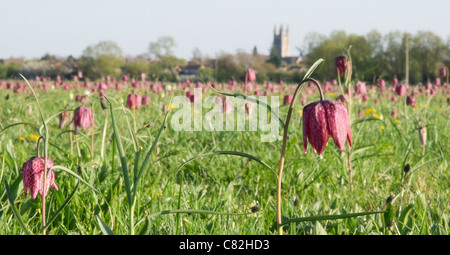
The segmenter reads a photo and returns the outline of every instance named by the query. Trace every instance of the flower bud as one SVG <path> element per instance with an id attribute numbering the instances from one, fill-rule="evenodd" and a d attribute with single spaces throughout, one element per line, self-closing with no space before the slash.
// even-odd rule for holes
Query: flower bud
<path id="1" fill-rule="evenodd" d="M 419 138 L 422 145 L 424 146 L 426 145 L 427 137 L 427 133 L 426 128 L 427 127 L 423 126 L 419 129 Z"/>
<path id="2" fill-rule="evenodd" d="M 68 120 L 69 116 L 69 113 L 66 111 L 65 111 L 59 114 L 59 128 L 62 129 L 63 129 L 65 125 Z"/>
<path id="3" fill-rule="evenodd" d="M 410 167 L 409 163 L 405 165 L 403 171 L 404 169 L 404 173 L 406 174 L 410 171 Z"/>

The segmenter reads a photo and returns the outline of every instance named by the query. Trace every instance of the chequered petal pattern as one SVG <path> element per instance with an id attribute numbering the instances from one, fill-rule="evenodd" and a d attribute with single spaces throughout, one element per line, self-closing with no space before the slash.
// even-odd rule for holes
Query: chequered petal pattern
<path id="1" fill-rule="evenodd" d="M 22 172 L 24 189 L 25 199 L 27 196 L 27 190 L 29 190 L 32 199 L 36 198 L 38 194 L 43 198 L 43 192 L 42 187 L 44 176 L 44 157 L 33 157 L 23 164 Z M 45 186 L 45 192 L 47 195 L 50 185 L 53 189 L 58 190 L 58 187 L 55 182 L 55 176 L 53 170 L 50 170 L 48 173 Z M 54 165 L 53 166 L 53 161 L 49 158 L 47 158 L 47 170 L 51 169 Z"/>

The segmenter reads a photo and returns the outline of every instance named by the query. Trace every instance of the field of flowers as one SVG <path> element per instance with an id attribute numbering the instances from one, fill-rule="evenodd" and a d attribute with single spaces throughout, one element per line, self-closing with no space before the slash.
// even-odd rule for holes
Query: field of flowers
<path id="1" fill-rule="evenodd" d="M 316 70 L 322 64 L 320 60 L 308 71 L 300 84 L 256 83 L 252 69 L 247 70 L 246 83 L 183 82 L 169 83 L 148 80 L 145 76 L 116 79 L 108 77 L 89 82 L 81 72 L 71 80 L 20 77 L 0 82 L 0 233 L 10 235 L 39 234 L 59 235 L 76 234 L 88 235 L 111 234 L 158 235 L 178 234 L 199 235 L 262 235 L 271 234 L 316 235 L 320 234 L 341 235 L 377 234 L 384 235 L 450 235 L 450 175 L 449 171 L 450 147 L 450 86 L 446 80 L 447 70 L 443 68 L 442 77 L 424 84 L 407 84 L 396 79 L 389 81 L 380 79 L 373 84 L 360 81 L 352 75 L 344 58 L 336 60 L 337 80 L 322 81 Z M 277 141 L 261 142 L 264 130 L 218 131 L 195 130 L 176 130 L 172 120 L 182 106 L 171 101 L 178 95 L 189 99 L 192 120 L 199 114 L 202 120 L 210 110 L 199 111 L 193 104 L 209 96 L 220 98 L 220 115 L 234 114 L 226 98 L 239 96 L 246 101 L 244 119 L 248 121 L 259 111 L 253 110 L 257 105 L 268 110 L 267 115 L 278 117 Z M 263 96 L 280 100 L 279 108 L 271 101 L 264 103 L 260 100 Z M 195 96 L 194 89 L 201 92 L 201 99 Z"/>

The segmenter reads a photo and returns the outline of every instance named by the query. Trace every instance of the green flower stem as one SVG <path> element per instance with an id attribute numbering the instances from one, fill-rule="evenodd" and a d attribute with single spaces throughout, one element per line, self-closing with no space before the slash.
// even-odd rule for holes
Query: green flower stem
<path id="1" fill-rule="evenodd" d="M 316 85 L 319 90 L 320 94 L 320 100 L 324 100 L 323 91 L 320 85 L 316 79 L 308 78 L 301 81 L 301 82 L 297 87 L 293 96 L 293 98 L 288 111 L 287 116 L 285 123 L 284 130 L 282 147 L 278 173 L 277 194 L 277 219 L 278 231 L 279 235 L 282 235 L 282 229 L 283 225 L 281 211 L 281 190 L 282 176 L 285 158 L 286 145 L 287 141 L 288 130 L 289 124 L 294 106 L 295 101 L 304 83 L 311 81 Z"/>

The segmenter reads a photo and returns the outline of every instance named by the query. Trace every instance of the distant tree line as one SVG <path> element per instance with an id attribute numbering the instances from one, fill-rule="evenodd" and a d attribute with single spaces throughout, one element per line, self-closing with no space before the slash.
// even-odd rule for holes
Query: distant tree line
<path id="1" fill-rule="evenodd" d="M 344 49 L 346 49 L 351 45 L 350 51 L 353 65 L 353 72 L 359 80 L 372 81 L 381 78 L 390 81 L 396 76 L 400 81 L 405 79 L 406 61 L 406 48 L 408 48 L 409 66 L 409 83 L 414 84 L 420 82 L 430 81 L 439 75 L 439 68 L 443 65 L 450 66 L 450 41 L 445 42 L 437 35 L 431 32 L 419 31 L 414 35 L 407 33 L 402 33 L 398 31 L 390 32 L 385 35 L 380 34 L 378 31 L 374 30 L 364 35 L 347 34 L 345 31 L 334 31 L 328 36 L 312 33 L 305 38 L 307 55 L 304 63 L 308 66 L 315 62 L 319 58 L 324 58 L 327 62 L 324 67 L 316 73 L 326 79 L 330 79 L 336 76 L 334 68 L 334 60 L 336 56 L 342 55 Z"/>
<path id="2" fill-rule="evenodd" d="M 334 69 L 334 59 L 350 48 L 353 65 L 353 72 L 357 79 L 372 82 L 380 78 L 391 80 L 396 76 L 400 81 L 405 78 L 406 45 L 408 45 L 409 63 L 409 83 L 425 82 L 438 76 L 438 69 L 443 65 L 450 66 L 450 40 L 445 42 L 438 36 L 431 32 L 421 31 L 414 35 L 397 31 L 390 32 L 384 36 L 375 30 L 364 35 L 348 34 L 344 31 L 334 31 L 328 36 L 315 33 L 311 33 L 306 36 L 304 47 L 299 49 L 304 57 L 300 63 L 285 63 L 272 47 L 267 54 L 260 54 L 255 46 L 251 53 L 240 51 L 233 54 L 229 53 L 220 53 L 214 58 L 202 55 L 199 49 L 194 49 L 192 57 L 189 61 L 175 56 L 174 51 L 176 44 L 172 37 L 161 37 L 155 42 L 149 44 L 148 52 L 137 56 L 125 57 L 120 47 L 112 41 L 103 41 L 87 47 L 79 58 L 70 57 L 59 57 L 48 54 L 39 59 L 28 60 L 21 58 L 13 58 L 5 60 L 0 60 L 0 79 L 11 79 L 21 73 L 28 77 L 43 76 L 54 78 L 58 76 L 64 79 L 70 79 L 81 71 L 85 77 L 94 80 L 107 76 L 117 78 L 125 74 L 132 78 L 138 78 L 142 73 L 146 74 L 149 80 L 178 82 L 185 79 L 181 71 L 188 65 L 202 66 L 191 79 L 197 81 L 211 81 L 226 82 L 230 80 L 244 81 L 246 68 L 253 68 L 256 72 L 257 82 L 269 81 L 276 82 L 299 82 L 307 68 L 319 58 L 325 59 L 325 64 L 317 73 L 318 78 L 324 80 L 334 79 L 336 75 Z"/>

